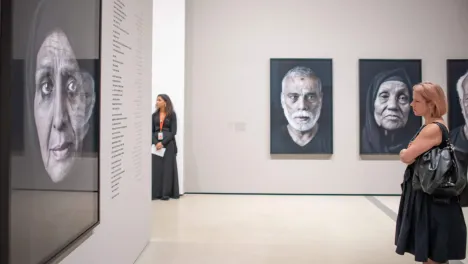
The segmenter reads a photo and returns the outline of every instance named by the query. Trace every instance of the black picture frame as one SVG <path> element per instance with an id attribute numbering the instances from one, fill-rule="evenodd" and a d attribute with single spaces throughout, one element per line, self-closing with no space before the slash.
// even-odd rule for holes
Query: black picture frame
<path id="1" fill-rule="evenodd" d="M 12 38 L 13 34 L 12 29 L 12 0 L 0 0 L 0 120 L 1 124 L 0 131 L 0 216 L 0 230 L 10 230 L 10 200 L 11 196 L 10 183 L 10 126 L 11 104 L 10 96 L 11 90 L 11 69 L 10 64 L 12 56 Z M 0 263 L 10 263 L 10 232 L 0 232 Z"/>
<path id="2" fill-rule="evenodd" d="M 322 154 L 329 155 L 333 154 L 333 60 L 330 58 L 270 58 L 270 154 Z M 304 67 L 309 69 L 321 80 L 322 94 L 323 94 L 319 119 L 316 122 L 318 129 L 312 140 L 304 146 L 299 145 L 293 141 L 288 130 L 288 121 L 281 103 L 282 81 L 285 75 L 289 71 L 296 67 Z M 315 105 L 313 97 L 316 95 L 309 95 L 308 100 Z M 306 106 L 307 109 L 317 109 L 312 106 Z M 314 116 L 312 111 L 307 111 L 310 116 Z M 304 126 L 311 126 L 310 122 Z"/>
<path id="3" fill-rule="evenodd" d="M 0 79 L 0 120 L 2 124 L 0 131 L 0 170 L 2 177 L 0 177 L 0 220 L 1 230 L 9 230 L 9 232 L 0 232 L 0 263 L 8 263 L 15 262 L 14 255 L 23 254 L 36 264 L 48 263 L 62 259 L 72 251 L 87 238 L 100 223 L 101 219 L 101 188 L 100 184 L 101 146 L 101 96 L 102 22 L 102 0 L 87 1 L 92 7 L 96 20 L 88 23 L 96 23 L 96 27 L 90 28 L 90 34 L 95 34 L 97 58 L 86 58 L 76 57 L 77 62 L 84 71 L 90 71 L 90 76 L 94 79 L 95 91 L 94 110 L 90 117 L 88 135 L 83 141 L 83 148 L 82 157 L 94 160 L 93 189 L 89 190 L 83 187 L 67 189 L 74 184 L 68 183 L 53 185 L 52 181 L 44 182 L 36 186 L 34 182 L 24 185 L 26 177 L 20 181 L 16 177 L 12 179 L 12 173 L 20 167 L 28 168 L 28 166 L 15 164 L 13 157 L 28 152 L 28 145 L 21 139 L 29 136 L 24 133 L 25 126 L 15 119 L 26 119 L 26 114 L 18 109 L 27 105 L 27 95 L 22 91 L 26 85 L 27 66 L 28 48 L 24 58 L 18 58 L 18 54 L 13 51 L 13 45 L 18 51 L 18 33 L 14 34 L 15 24 L 18 20 L 15 16 L 15 11 L 24 8 L 25 12 L 31 12 L 40 5 L 50 4 L 49 0 L 39 1 L 31 0 L 30 3 L 36 7 L 24 7 L 24 3 L 17 0 L 1 0 L 1 23 L 0 44 L 1 50 Z M 15 212 L 28 210 L 24 203 L 15 204 L 14 192 L 20 192 L 55 193 L 64 192 L 76 194 L 85 193 L 92 193 L 93 197 L 88 204 L 93 204 L 89 219 L 93 219 L 71 232 L 67 236 L 48 247 L 46 251 L 38 253 L 39 249 L 34 249 L 32 242 L 44 244 L 50 243 L 51 235 L 43 239 L 29 239 L 27 249 L 19 247 L 15 249 L 15 226 L 21 218 L 14 218 Z M 24 23 L 19 26 L 24 32 L 36 32 L 32 29 L 24 30 Z M 75 5 L 85 5 L 79 0 L 73 0 Z M 50 19 L 43 23 L 48 25 L 54 17 L 49 15 Z M 81 33 L 86 33 L 86 29 L 76 29 Z M 62 219 L 56 219 L 51 221 L 67 221 Z M 28 254 L 34 254 L 34 258 L 29 258 Z M 57 12 L 50 9 L 46 12 Z M 73 8 L 70 12 L 77 12 Z M 77 210 L 75 207 L 68 210 Z M 68 28 L 73 27 L 67 24 Z M 38 175 L 42 174 L 35 171 Z"/>
<path id="4" fill-rule="evenodd" d="M 468 59 L 447 59 L 447 91 L 448 113 L 447 112 L 448 125 L 450 132 L 450 138 L 453 145 L 460 155 L 459 156 L 459 161 L 463 164 L 465 169 L 468 162 L 468 140 L 464 130 L 466 120 L 462 111 L 463 106 L 460 99 L 462 98 L 468 106 L 466 93 L 468 89 Z M 465 113 L 468 112 L 468 107 L 466 107 Z M 458 93 L 461 92 L 461 95 Z"/>
<path id="5" fill-rule="evenodd" d="M 359 155 L 396 155 L 406 146 L 422 124 L 422 118 L 415 116 L 410 106 L 412 99 L 412 87 L 416 84 L 421 82 L 422 78 L 422 61 L 419 59 L 359 59 L 359 136 L 360 140 Z M 380 101 L 377 102 L 377 97 L 379 87 L 385 80 L 393 80 L 405 83 L 406 89 L 403 95 L 401 90 L 393 93 L 381 93 Z M 388 108 L 387 99 L 395 98 L 395 94 L 399 96 L 398 102 Z M 377 103 L 381 106 L 382 112 L 380 113 L 374 109 Z M 381 115 L 385 115 L 380 121 L 380 126 L 376 120 Z M 382 128 L 384 125 L 388 129 Z"/>

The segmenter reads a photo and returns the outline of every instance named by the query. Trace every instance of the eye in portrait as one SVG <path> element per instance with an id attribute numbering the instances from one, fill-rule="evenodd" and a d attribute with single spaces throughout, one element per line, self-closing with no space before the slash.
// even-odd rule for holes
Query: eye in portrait
<path id="1" fill-rule="evenodd" d="M 414 60 L 405 61 L 381 60 L 360 60 L 359 66 L 360 82 L 360 125 L 361 129 L 360 138 L 360 154 L 398 154 L 402 149 L 406 147 L 413 136 L 421 125 L 421 118 L 414 115 L 410 106 L 412 99 L 412 87 L 421 81 L 421 70 L 420 61 Z"/>
<path id="2" fill-rule="evenodd" d="M 270 154 L 333 154 L 332 123 L 332 59 L 271 59 L 270 78 L 271 78 L 270 89 L 271 107 Z"/>

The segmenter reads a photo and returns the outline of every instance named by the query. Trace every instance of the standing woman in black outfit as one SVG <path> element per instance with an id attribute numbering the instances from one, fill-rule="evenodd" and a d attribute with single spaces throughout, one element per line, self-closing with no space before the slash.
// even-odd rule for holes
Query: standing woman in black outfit
<path id="1" fill-rule="evenodd" d="M 152 115 L 152 144 L 159 150 L 165 147 L 165 151 L 163 157 L 153 154 L 152 155 L 152 199 L 154 200 L 158 199 L 165 200 L 172 198 L 176 199 L 180 197 L 179 190 L 178 173 L 176 157 L 177 153 L 177 147 L 175 137 L 177 130 L 177 118 L 171 101 L 168 95 L 164 94 L 157 95 L 156 110 Z"/>
<path id="2" fill-rule="evenodd" d="M 397 254 L 409 253 L 414 255 L 416 261 L 431 264 L 446 263 L 450 260 L 465 260 L 467 232 L 463 213 L 457 196 L 450 199 L 436 199 L 432 196 L 420 190 L 414 190 L 412 186 L 412 180 L 414 172 L 413 163 L 420 155 L 434 147 L 445 147 L 448 136 L 448 129 L 442 117 L 447 111 L 447 106 L 445 94 L 439 85 L 428 82 L 424 82 L 413 86 L 413 101 L 411 105 L 416 116 L 424 116 L 425 123 L 406 148 L 400 152 L 400 160 L 408 165 L 404 175 L 404 180 L 402 184 L 402 193 L 397 221 L 395 244 Z"/>

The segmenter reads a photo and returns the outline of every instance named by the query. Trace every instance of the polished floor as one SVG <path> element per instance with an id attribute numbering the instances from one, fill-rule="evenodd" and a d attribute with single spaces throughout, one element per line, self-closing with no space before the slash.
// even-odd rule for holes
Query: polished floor
<path id="1" fill-rule="evenodd" d="M 394 238 L 396 213 L 400 197 L 322 196 L 199 195 L 186 195 L 177 200 L 153 202 L 153 222 L 152 239 L 135 264 L 152 264 L 156 263 L 173 264 L 277 264 L 314 264 L 318 263 L 335 264 L 395 264 L 416 263 L 411 255 L 400 256 L 394 253 Z M 456 261 L 450 264 L 460 264 L 464 262 Z"/>

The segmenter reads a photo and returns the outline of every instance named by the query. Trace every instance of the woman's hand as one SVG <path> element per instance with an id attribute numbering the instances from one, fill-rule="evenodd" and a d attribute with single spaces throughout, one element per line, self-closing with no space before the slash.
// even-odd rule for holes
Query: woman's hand
<path id="1" fill-rule="evenodd" d="M 156 149 L 159 150 L 162 148 L 163 148 L 163 146 L 161 142 L 158 142 L 156 145 Z"/>

